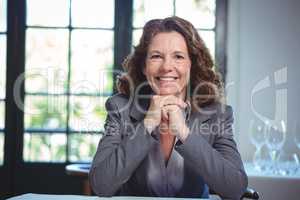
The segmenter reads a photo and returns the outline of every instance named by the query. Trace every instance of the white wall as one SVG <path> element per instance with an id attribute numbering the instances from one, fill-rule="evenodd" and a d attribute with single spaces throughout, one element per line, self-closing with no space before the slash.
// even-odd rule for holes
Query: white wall
<path id="1" fill-rule="evenodd" d="M 287 139 L 284 148 L 287 151 L 297 152 L 300 156 L 300 151 L 293 142 L 292 135 L 293 124 L 296 119 L 300 120 L 300 107 L 298 102 L 300 102 L 300 0 L 229 0 L 229 16 L 228 39 L 228 83 L 233 83 L 233 86 L 228 86 L 228 103 L 234 107 L 235 111 L 235 120 L 236 138 L 238 142 L 238 146 L 244 160 L 251 161 L 254 150 L 254 146 L 250 142 L 248 138 L 248 133 L 249 121 L 256 116 L 251 108 L 251 92 L 256 85 L 268 76 L 271 86 L 255 94 L 254 98 L 254 104 L 257 112 L 273 121 L 275 118 L 287 120 Z M 283 79 L 285 68 L 287 71 L 287 80 L 275 85 L 274 72 L 283 69 Z M 283 98 L 276 98 L 276 94 L 283 94 Z M 264 199 L 270 199 L 270 194 L 266 194 Z M 273 197 L 276 196 L 276 189 L 273 193 Z M 288 194 L 295 199 L 295 195 Z M 277 195 L 278 199 L 281 195 Z"/>
<path id="2" fill-rule="evenodd" d="M 291 134 L 292 125 L 295 119 L 300 119 L 300 106 L 296 103 L 300 102 L 300 80 L 298 81 L 300 74 L 300 0 L 230 0 L 229 5 L 228 56 L 228 67 L 229 73 L 227 78 L 228 82 L 234 83 L 234 86 L 228 86 L 228 102 L 234 106 L 235 110 L 237 139 L 239 142 L 239 147 L 244 159 L 247 160 L 251 159 L 254 149 L 248 139 L 248 132 L 249 120 L 256 117 L 251 108 L 251 92 L 257 83 L 268 76 L 272 85 L 254 96 L 254 103 L 256 111 L 272 120 L 275 118 L 276 110 L 276 91 L 287 89 L 287 103 L 283 101 L 279 101 L 279 107 L 287 107 L 287 113 L 282 112 L 278 114 L 278 117 L 285 119 L 287 114 L 288 134 Z M 287 67 L 287 82 L 276 85 L 274 79 L 274 72 L 284 68 Z M 293 145 L 291 141 L 287 141 L 287 146 Z"/>

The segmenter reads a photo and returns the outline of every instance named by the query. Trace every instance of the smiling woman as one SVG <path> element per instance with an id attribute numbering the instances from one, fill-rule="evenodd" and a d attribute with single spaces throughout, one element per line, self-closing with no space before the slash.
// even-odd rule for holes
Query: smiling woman
<path id="1" fill-rule="evenodd" d="M 214 64 L 207 48 L 196 30 L 190 22 L 178 17 L 168 17 L 170 18 L 150 20 L 144 27 L 142 36 L 134 51 L 124 62 L 124 68 L 128 72 L 121 77 L 118 85 L 119 93 L 109 98 L 106 103 L 107 116 L 104 135 L 100 142 L 90 170 L 90 183 L 95 193 L 100 196 L 124 195 L 129 196 L 180 197 L 208 198 L 208 189 L 213 190 L 222 197 L 228 199 L 239 199 L 247 187 L 247 179 L 242 162 L 233 137 L 233 113 L 231 107 L 222 103 L 222 93 L 223 89 L 220 78 L 213 70 Z"/>

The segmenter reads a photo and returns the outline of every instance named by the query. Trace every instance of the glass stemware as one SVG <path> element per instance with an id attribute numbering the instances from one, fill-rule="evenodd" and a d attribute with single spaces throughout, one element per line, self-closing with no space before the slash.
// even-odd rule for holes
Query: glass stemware
<path id="1" fill-rule="evenodd" d="M 299 162 L 300 164 L 299 158 L 296 153 L 285 152 L 283 151 L 279 154 L 278 161 L 278 174 L 282 175 L 283 176 L 292 176 L 296 174 L 299 168 Z"/>
<path id="2" fill-rule="evenodd" d="M 253 156 L 253 159 L 254 169 L 260 172 L 264 170 L 264 159 L 265 157 L 266 156 L 262 155 L 262 147 L 265 143 L 265 138 L 266 124 L 263 122 L 259 120 L 254 120 L 254 119 L 250 121 L 249 128 L 249 135 L 251 143 L 255 146 L 256 150 Z"/>
<path id="3" fill-rule="evenodd" d="M 263 146 L 254 153 L 253 160 L 254 170 L 258 171 L 259 173 L 268 174 L 271 170 L 271 159 L 268 148 L 267 148 L 265 144 Z"/>
<path id="4" fill-rule="evenodd" d="M 300 120 L 296 120 L 294 124 L 293 131 L 294 141 L 299 150 L 300 150 Z M 299 161 L 297 166 L 296 173 L 298 175 L 300 175 L 300 163 Z M 299 156 L 298 157 L 299 159 Z"/>
<path id="5" fill-rule="evenodd" d="M 266 124 L 263 122 L 256 120 L 252 120 L 250 121 L 249 130 L 249 134 L 251 143 L 255 146 L 257 150 L 261 148 L 265 143 L 265 138 Z"/>
<path id="6" fill-rule="evenodd" d="M 293 129 L 294 141 L 299 150 L 300 150 L 300 121 L 296 120 L 298 121 L 295 121 Z"/>
<path id="7" fill-rule="evenodd" d="M 271 124 L 270 122 L 267 126 L 268 127 L 266 133 L 266 144 L 269 150 L 271 158 L 272 164 L 272 173 L 274 174 L 278 174 L 278 165 L 277 160 L 278 162 L 278 156 L 285 142 L 286 138 L 286 126 L 284 121 L 282 120 L 280 121 L 275 121 Z"/>

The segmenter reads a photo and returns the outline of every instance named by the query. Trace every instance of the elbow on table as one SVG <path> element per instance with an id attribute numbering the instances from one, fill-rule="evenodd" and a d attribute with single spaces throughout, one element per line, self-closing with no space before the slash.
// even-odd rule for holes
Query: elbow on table
<path id="1" fill-rule="evenodd" d="M 112 197 L 113 195 L 114 194 L 110 192 L 110 191 L 106 189 L 102 189 L 96 188 L 98 189 L 92 189 L 95 194 L 99 197 Z"/>
<path id="2" fill-rule="evenodd" d="M 94 169 L 90 171 L 89 176 L 89 180 L 90 186 L 92 190 L 97 196 L 102 197 L 110 197 L 114 195 L 114 193 L 112 185 L 107 184 L 105 181 L 100 178 L 98 178 L 96 174 L 95 169 Z"/>
<path id="3" fill-rule="evenodd" d="M 248 185 L 248 177 L 244 171 L 242 173 L 241 171 L 240 180 L 240 188 L 239 190 L 241 194 L 242 196 L 243 194 L 247 189 Z"/>
<path id="4" fill-rule="evenodd" d="M 96 183 L 90 180 L 90 183 L 92 191 L 98 196 L 101 197 L 112 197 L 114 195 L 114 191 L 111 189 L 113 188 L 108 186 L 108 185 L 100 183 Z"/>

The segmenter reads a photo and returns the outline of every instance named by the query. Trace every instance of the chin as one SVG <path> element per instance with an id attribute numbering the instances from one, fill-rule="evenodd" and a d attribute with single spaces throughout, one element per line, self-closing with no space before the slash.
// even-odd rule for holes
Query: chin
<path id="1" fill-rule="evenodd" d="M 176 96 L 181 92 L 176 89 L 172 88 L 162 88 L 164 89 L 160 89 L 159 91 L 156 91 L 156 94 L 163 95 L 161 96 L 168 95 L 176 95 Z"/>

